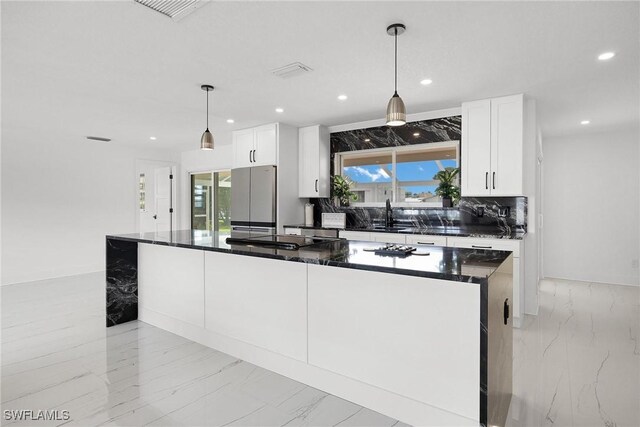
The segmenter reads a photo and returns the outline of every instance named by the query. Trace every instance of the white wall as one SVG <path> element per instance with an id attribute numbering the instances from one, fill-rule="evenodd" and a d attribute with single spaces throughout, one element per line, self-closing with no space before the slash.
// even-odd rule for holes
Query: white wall
<path id="1" fill-rule="evenodd" d="M 640 182 L 639 175 L 639 134 L 637 129 L 607 133 L 579 135 L 545 139 L 543 143 L 544 157 L 544 272 L 546 277 L 562 278 L 594 282 L 639 285 L 637 262 L 639 255 Z"/>
<path id="2" fill-rule="evenodd" d="M 232 161 L 232 144 L 219 144 L 217 142 L 213 151 L 193 150 L 181 153 L 180 174 L 178 182 L 180 195 L 179 198 L 180 202 L 179 229 L 191 229 L 190 218 L 190 179 L 189 174 L 194 172 L 217 171 L 231 169 Z"/>
<path id="3" fill-rule="evenodd" d="M 108 143 L 95 142 L 77 138 L 71 141 L 48 134 L 38 135 L 2 130 L 2 269 L 1 284 L 8 284 L 105 270 L 105 234 L 135 232 L 138 210 L 136 206 L 137 184 L 135 173 L 135 159 L 148 159 L 178 162 L 179 154 L 158 150 L 126 148 L 114 142 Z"/>

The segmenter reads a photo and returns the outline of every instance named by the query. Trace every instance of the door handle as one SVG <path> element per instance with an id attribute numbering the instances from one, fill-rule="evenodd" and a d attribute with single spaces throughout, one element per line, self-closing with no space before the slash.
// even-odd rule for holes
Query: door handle
<path id="1" fill-rule="evenodd" d="M 153 217 L 153 219 L 157 219 L 157 214 L 154 214 Z"/>
<path id="2" fill-rule="evenodd" d="M 253 153 L 253 162 L 256 162 L 256 156 L 255 158 L 256 151 L 254 148 Z"/>
<path id="3" fill-rule="evenodd" d="M 316 179 L 315 182 L 315 191 L 317 194 L 318 190 L 318 179 Z"/>
<path id="4" fill-rule="evenodd" d="M 489 189 L 488 184 L 488 174 L 490 173 L 486 172 L 485 177 L 485 189 L 489 190 L 487 189 Z"/>
<path id="5" fill-rule="evenodd" d="M 435 243 L 433 242 L 416 242 L 419 244 L 431 245 L 435 245 Z"/>
<path id="6" fill-rule="evenodd" d="M 510 313 L 509 302 L 508 304 L 509 298 L 505 299 L 503 307 L 503 315 L 504 325 L 507 325 L 509 317 L 510 317 Z"/>
<path id="7" fill-rule="evenodd" d="M 495 172 L 493 172 L 492 179 L 492 187 L 495 191 Z"/>
<path id="8" fill-rule="evenodd" d="M 249 160 L 251 164 L 252 161 L 252 150 L 250 150 L 249 153 Z"/>
<path id="9" fill-rule="evenodd" d="M 492 249 L 492 246 L 484 246 L 476 245 L 472 245 L 472 248 L 483 249 Z"/>

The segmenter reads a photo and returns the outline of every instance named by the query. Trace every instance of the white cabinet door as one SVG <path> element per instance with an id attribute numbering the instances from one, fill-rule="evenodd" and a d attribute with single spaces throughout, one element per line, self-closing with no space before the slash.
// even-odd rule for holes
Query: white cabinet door
<path id="1" fill-rule="evenodd" d="M 391 243 L 404 244 L 406 243 L 405 234 L 389 233 L 382 233 L 372 232 L 370 235 L 371 240 L 378 242 Z"/>
<path id="2" fill-rule="evenodd" d="M 498 196 L 515 196 L 523 194 L 523 103 L 523 95 L 517 95 L 491 99 L 491 169 L 490 185 L 491 195 Z"/>
<path id="3" fill-rule="evenodd" d="M 253 162 L 252 162 L 251 166 L 277 165 L 277 137 L 276 124 L 270 124 L 255 128 L 254 145 L 255 143 L 254 150 L 252 157 Z"/>
<path id="4" fill-rule="evenodd" d="M 141 311 L 150 310 L 199 327 L 204 327 L 204 258 L 203 251 L 149 244 L 139 243 L 138 251 L 139 304 Z"/>
<path id="5" fill-rule="evenodd" d="M 484 196 L 490 194 L 491 156 L 491 100 L 486 100 L 462 103 L 462 137 L 461 148 L 462 152 L 461 173 L 461 195 L 466 197 L 471 196 Z"/>
<path id="6" fill-rule="evenodd" d="M 314 126 L 299 129 L 299 197 L 320 197 L 318 192 L 319 174 L 319 161 L 318 157 L 319 149 L 318 126 Z"/>
<path id="7" fill-rule="evenodd" d="M 411 245 L 416 244 L 420 244 L 434 246 L 447 246 L 447 240 L 446 236 L 422 235 L 416 235 L 412 234 L 410 235 L 406 235 L 406 243 Z"/>
<path id="8" fill-rule="evenodd" d="M 389 391 L 477 420 L 479 416 L 478 384 L 480 373 L 480 330 L 479 326 L 480 306 L 480 287 L 473 284 L 309 264 L 308 269 L 308 323 L 308 357 L 311 364 Z"/>
<path id="9" fill-rule="evenodd" d="M 315 125 L 299 129 L 299 197 L 329 197 L 330 187 L 330 164 L 329 131 L 323 126 Z"/>
<path id="10" fill-rule="evenodd" d="M 238 168 L 253 166 L 254 135 L 254 129 L 247 129 L 233 132 L 232 143 L 233 141 L 233 157 L 232 168 Z"/>
<path id="11" fill-rule="evenodd" d="M 339 237 L 342 238 L 349 240 L 372 241 L 374 241 L 371 236 L 371 232 L 350 231 L 342 230 L 340 231 L 339 232 Z"/>
<path id="12" fill-rule="evenodd" d="M 255 257 L 205 251 L 204 257 L 206 328 L 211 331 L 305 362 L 307 361 L 307 264 Z"/>

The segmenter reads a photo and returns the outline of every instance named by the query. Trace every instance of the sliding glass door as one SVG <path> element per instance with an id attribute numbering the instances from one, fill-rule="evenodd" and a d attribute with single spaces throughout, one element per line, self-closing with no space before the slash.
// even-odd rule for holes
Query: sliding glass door
<path id="1" fill-rule="evenodd" d="M 194 230 L 207 231 L 217 231 L 223 234 L 229 234 L 230 230 L 231 181 L 231 176 L 230 171 L 219 171 L 217 172 L 206 172 L 192 173 L 190 177 L 191 183 L 191 227 Z"/>

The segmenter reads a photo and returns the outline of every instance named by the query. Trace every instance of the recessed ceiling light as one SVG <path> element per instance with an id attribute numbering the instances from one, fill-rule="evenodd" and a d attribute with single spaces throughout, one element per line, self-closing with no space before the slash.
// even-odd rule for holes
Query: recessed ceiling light
<path id="1" fill-rule="evenodd" d="M 278 113 L 282 113 L 284 112 L 283 108 L 277 108 L 274 110 Z"/>
<path id="2" fill-rule="evenodd" d="M 154 136 L 152 136 L 148 139 L 153 140 L 154 140 L 154 141 L 158 139 Z"/>
<path id="3" fill-rule="evenodd" d="M 371 139 L 368 138 L 364 139 L 364 142 L 370 142 L 370 140 Z"/>
<path id="4" fill-rule="evenodd" d="M 598 57 L 599 60 L 603 61 L 608 60 L 614 57 L 616 53 L 612 52 L 607 52 L 600 54 Z"/>
<path id="5" fill-rule="evenodd" d="M 342 94 L 338 96 L 338 100 L 345 101 L 343 100 L 347 100 L 348 96 L 347 98 L 347 95 Z"/>
<path id="6" fill-rule="evenodd" d="M 588 120 L 583 120 L 579 123 L 582 125 L 587 125 L 591 122 Z"/>
<path id="7" fill-rule="evenodd" d="M 429 85 L 433 82 L 432 81 L 431 79 L 424 79 L 420 81 L 420 84 L 423 85 Z"/>
<path id="8" fill-rule="evenodd" d="M 413 132 L 413 136 L 416 137 L 420 135 L 420 133 L 419 132 L 415 132 L 414 134 Z"/>
<path id="9" fill-rule="evenodd" d="M 234 119 L 227 119 L 226 122 L 230 124 L 233 124 L 234 123 Z"/>

